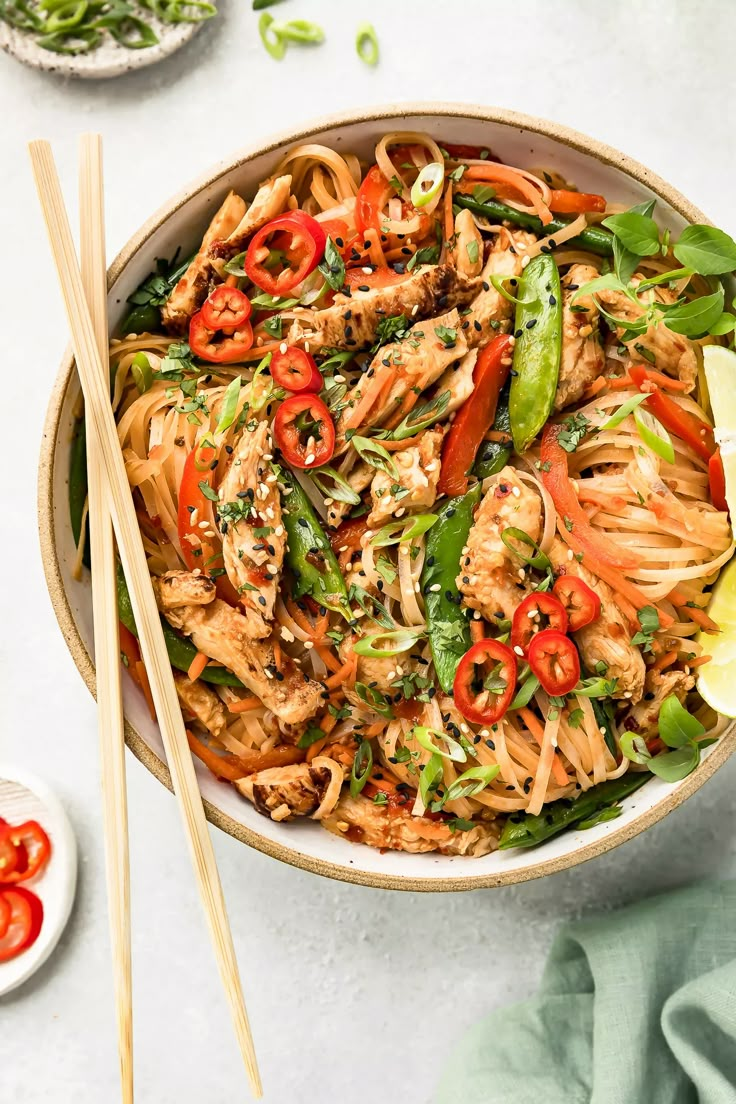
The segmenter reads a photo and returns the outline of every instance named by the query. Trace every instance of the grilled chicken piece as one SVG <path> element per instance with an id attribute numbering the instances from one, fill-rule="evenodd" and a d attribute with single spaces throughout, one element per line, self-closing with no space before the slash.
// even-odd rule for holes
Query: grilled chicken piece
<path id="1" fill-rule="evenodd" d="M 173 334 L 180 334 L 185 331 L 191 318 L 199 308 L 209 292 L 210 281 L 216 273 L 208 254 L 210 247 L 216 240 L 228 237 L 242 219 L 246 209 L 245 201 L 234 193 L 230 192 L 212 220 L 205 234 L 199 251 L 175 287 L 162 309 L 162 321 L 167 331 Z"/>
<path id="2" fill-rule="evenodd" d="M 599 314 L 593 296 L 584 296 L 572 303 L 578 288 L 597 277 L 598 273 L 592 266 L 577 264 L 571 266 L 562 281 L 563 299 L 562 349 L 557 389 L 553 408 L 559 411 L 579 400 L 588 386 L 599 376 L 604 364 L 604 357 L 598 328 Z"/>
<path id="3" fill-rule="evenodd" d="M 332 833 L 354 842 L 359 842 L 381 849 L 405 851 L 415 853 L 436 851 L 442 854 L 480 857 L 497 849 L 499 833 L 493 822 L 479 823 L 469 830 L 451 830 L 445 822 L 412 815 L 410 808 L 378 806 L 371 800 L 362 796 L 356 798 L 343 794 L 332 812 L 320 822 Z"/>
<path id="4" fill-rule="evenodd" d="M 683 702 L 688 692 L 694 687 L 695 681 L 694 677 L 680 670 L 668 670 L 661 671 L 648 670 L 644 682 L 644 699 L 633 706 L 624 721 L 624 726 L 627 730 L 634 731 L 646 740 L 656 736 L 658 732 L 658 721 L 660 708 L 667 697 L 674 693 L 680 702 Z"/>
<path id="5" fill-rule="evenodd" d="M 471 349 L 468 353 L 445 371 L 436 384 L 435 393 L 438 397 L 449 391 L 449 400 L 446 407 L 442 411 L 440 418 L 444 419 L 460 408 L 471 395 L 474 388 L 473 375 L 478 355 L 478 349 Z"/>
<path id="6" fill-rule="evenodd" d="M 266 458 L 272 452 L 268 423 L 262 420 L 253 431 L 243 430 L 219 489 L 218 523 L 222 537 L 224 563 L 228 578 L 238 592 L 251 639 L 259 639 L 269 635 L 282 565 L 286 540 L 282 519 L 281 503 L 277 480 Z"/>
<path id="7" fill-rule="evenodd" d="M 277 665 L 272 641 L 253 641 L 249 636 L 246 618 L 220 599 L 211 600 L 208 605 L 183 605 L 174 609 L 161 599 L 164 593 L 170 603 L 172 584 L 185 589 L 191 576 L 186 572 L 171 572 L 152 580 L 159 607 L 173 627 L 191 638 L 197 650 L 231 670 L 263 704 L 287 724 L 296 724 L 313 716 L 323 704 L 325 691 L 322 685 L 308 678 L 285 653 L 281 653 L 280 669 Z"/>
<path id="8" fill-rule="evenodd" d="M 455 218 L 453 241 L 449 251 L 450 258 L 460 273 L 469 278 L 479 277 L 483 268 L 483 242 L 481 234 L 476 225 L 471 212 L 466 209 L 461 209 Z"/>
<path id="9" fill-rule="evenodd" d="M 354 452 L 350 454 L 355 457 L 357 461 L 350 472 L 344 476 L 352 490 L 361 495 L 370 486 L 376 469 L 371 465 L 357 458 L 357 454 Z M 327 509 L 327 522 L 333 528 L 337 528 L 353 508 L 353 504 L 335 500 Z"/>
<path id="10" fill-rule="evenodd" d="M 541 499 L 526 484 L 520 481 L 512 468 L 505 466 L 493 479 L 475 515 L 456 583 L 467 606 L 480 611 L 488 621 L 511 619 L 516 608 L 529 590 L 522 563 L 503 542 L 500 534 L 508 527 L 520 528 L 535 541 L 539 540 L 541 529 Z"/>
<path id="11" fill-rule="evenodd" d="M 346 447 L 344 433 L 351 424 L 352 411 L 360 401 L 364 388 L 369 387 L 376 371 L 392 368 L 392 382 L 390 388 L 379 395 L 377 400 L 360 420 L 360 427 L 381 425 L 393 415 L 399 416 L 402 403 L 412 390 L 419 392 L 427 388 L 441 376 L 447 367 L 467 353 L 467 343 L 460 326 L 460 317 L 456 309 L 445 314 L 416 324 L 408 330 L 405 337 L 381 348 L 373 359 L 371 366 L 348 395 L 347 403 L 339 418 L 337 428 L 338 440 L 337 449 Z M 437 335 L 446 331 L 455 331 L 455 339 L 447 343 Z"/>
<path id="12" fill-rule="evenodd" d="M 214 736 L 218 737 L 228 724 L 228 715 L 224 704 L 214 691 L 199 679 L 193 683 L 183 672 L 174 671 L 173 675 L 178 697 L 184 713 L 197 721 Z"/>
<path id="13" fill-rule="evenodd" d="M 673 332 L 660 322 L 649 326 L 645 333 L 636 335 L 625 343 L 632 360 L 640 363 L 651 364 L 647 353 L 654 357 L 653 367 L 687 384 L 687 392 L 692 391 L 696 385 L 699 362 L 698 346 L 688 338 Z M 633 303 L 623 292 L 607 289 L 596 293 L 598 299 L 610 314 L 627 322 L 638 319 L 645 311 Z M 675 295 L 669 289 L 658 287 L 649 291 L 652 299 L 664 304 L 675 302 Z M 625 327 L 617 327 L 619 339 L 625 331 Z"/>
<path id="14" fill-rule="evenodd" d="M 223 275 L 224 264 L 230 259 L 244 250 L 250 237 L 263 226 L 285 210 L 289 199 L 292 179 L 289 174 L 266 181 L 261 185 L 252 202 L 247 208 L 237 226 L 223 239 L 213 241 L 209 249 L 209 257 L 219 274 Z"/>
<path id="15" fill-rule="evenodd" d="M 312 352 L 319 347 L 332 347 L 356 350 L 369 347 L 374 341 L 379 323 L 386 318 L 404 315 L 408 323 L 469 302 L 479 286 L 478 281 L 468 279 L 453 266 L 454 265 L 420 266 L 399 283 L 366 291 L 356 290 L 350 297 L 337 293 L 334 306 L 304 316 L 295 321 L 288 335 L 289 344 L 307 341 Z"/>
<path id="16" fill-rule="evenodd" d="M 443 436 L 442 428 L 435 428 L 424 433 L 418 445 L 392 452 L 392 459 L 398 472 L 398 478 L 384 471 L 376 471 L 371 484 L 372 509 L 368 519 L 368 525 L 377 527 L 396 517 L 415 512 L 421 509 L 430 507 L 435 503 L 440 472 L 440 458 Z M 398 488 L 395 492 L 391 488 Z"/>
<path id="17" fill-rule="evenodd" d="M 508 275 L 518 277 L 522 272 L 522 260 L 528 248 L 536 242 L 534 235 L 521 231 L 505 231 L 498 235 L 481 274 L 482 290 L 470 304 L 471 312 L 463 321 L 463 327 L 469 346 L 474 347 L 484 345 L 495 336 L 499 328 L 509 329 L 507 324 L 513 315 L 514 305 L 505 298 L 489 283 L 488 276 Z M 508 289 L 513 294 L 515 289 L 513 285 Z"/>
<path id="18" fill-rule="evenodd" d="M 593 574 L 574 558 L 569 559 L 567 546 L 556 536 L 549 553 L 551 562 L 558 575 L 569 574 L 579 577 L 597 594 L 601 601 L 601 613 L 599 618 L 576 632 L 574 637 L 585 666 L 590 672 L 595 671 L 596 663 L 603 662 L 607 666 L 606 679 L 617 679 L 616 689 L 611 696 L 618 699 L 628 698 L 635 703 L 641 699 L 644 690 L 645 666 L 640 650 L 630 643 L 631 634 L 625 619 L 616 601 L 612 588 Z"/>
<path id="19" fill-rule="evenodd" d="M 321 802 L 331 778 L 330 770 L 323 766 L 313 766 L 307 763 L 267 769 L 234 782 L 237 789 L 252 802 L 259 813 L 276 821 L 290 820 L 298 816 L 308 816 L 316 810 Z"/>
<path id="20" fill-rule="evenodd" d="M 418 667 L 417 663 L 409 658 L 408 653 L 402 652 L 393 657 L 380 657 L 357 656 L 357 666 L 356 681 L 390 698 L 400 692 L 400 686 L 391 685 L 398 681 L 402 675 L 408 675 L 417 671 Z M 347 661 L 353 652 L 353 646 L 361 637 L 361 632 L 345 638 L 338 647 L 338 652 L 343 663 Z M 365 710 L 370 708 L 370 703 L 362 699 L 350 685 L 344 685 L 345 697 L 355 708 Z M 376 625 L 365 625 L 364 634 L 375 631 Z M 365 579 L 357 578 L 352 579 L 360 585 L 365 584 Z M 368 587 L 368 592 L 378 595 L 378 591 Z"/>
<path id="21" fill-rule="evenodd" d="M 184 571 L 171 571 L 157 577 L 153 580 L 159 609 L 163 612 L 183 606 L 206 606 L 216 598 L 216 589 L 214 581 L 205 575 Z"/>

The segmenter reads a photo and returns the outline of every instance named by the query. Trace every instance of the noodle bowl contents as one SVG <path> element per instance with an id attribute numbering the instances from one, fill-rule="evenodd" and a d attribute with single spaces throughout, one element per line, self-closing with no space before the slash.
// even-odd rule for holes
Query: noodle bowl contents
<path id="1" fill-rule="evenodd" d="M 535 845 L 574 824 L 583 829 L 621 814 L 620 802 L 654 774 L 672 783 L 688 775 L 728 723 L 697 695 L 695 680 L 717 626 L 706 612 L 711 587 L 734 551 L 721 465 L 702 382 L 702 348 L 730 330 L 721 277 L 736 268 L 735 242 L 712 226 L 687 227 L 678 237 L 659 227 L 654 202 L 626 210 L 616 199 L 577 191 L 552 172 L 507 166 L 491 149 L 446 144 L 415 132 L 386 134 L 369 163 L 314 143 L 291 149 L 251 201 L 227 194 L 192 258 L 160 265 L 131 298 L 132 311 L 111 346 L 117 426 L 193 754 L 275 822 L 310 817 L 335 835 L 381 849 L 482 856 L 497 848 Z M 151 701 L 125 583 L 119 572 L 121 650 L 130 675 Z M 86 556 L 81 465 L 70 482 L 79 571 Z"/>

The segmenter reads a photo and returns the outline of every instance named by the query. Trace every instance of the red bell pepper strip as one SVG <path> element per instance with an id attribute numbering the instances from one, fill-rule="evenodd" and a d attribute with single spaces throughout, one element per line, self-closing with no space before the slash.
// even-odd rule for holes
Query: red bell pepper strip
<path id="1" fill-rule="evenodd" d="M 296 346 L 288 347 L 284 353 L 280 349 L 273 353 L 269 370 L 275 383 L 286 390 L 295 393 L 318 393 L 323 388 L 323 378 L 312 356 Z"/>
<path id="2" fill-rule="evenodd" d="M 212 487 L 212 471 L 210 466 L 218 455 L 214 446 L 194 447 L 185 462 L 178 494 L 178 505 L 177 524 L 182 556 L 189 570 L 200 569 L 203 574 L 208 574 L 212 564 L 208 562 L 216 551 L 217 540 L 211 544 L 212 539 L 204 536 L 205 532 L 215 531 L 212 513 L 212 503 L 202 489 L 203 484 L 207 489 Z M 206 530 L 200 527 L 200 522 L 210 522 Z M 223 566 L 218 557 L 217 567 Z"/>
<path id="3" fill-rule="evenodd" d="M 719 447 L 709 459 L 709 478 L 711 501 L 716 509 L 724 512 L 728 512 L 728 504 L 726 498 L 725 473 Z"/>
<path id="4" fill-rule="evenodd" d="M 286 399 L 279 408 L 273 421 L 273 433 L 277 444 L 290 466 L 302 469 L 316 468 L 329 462 L 335 450 L 335 426 L 327 406 L 315 394 L 300 394 Z"/>
<path id="5" fill-rule="evenodd" d="M 375 231 L 380 236 L 382 231 L 381 226 L 382 213 L 393 188 L 376 164 L 365 175 L 357 194 L 355 208 L 355 219 L 357 231 L 361 234 L 370 229 Z"/>
<path id="6" fill-rule="evenodd" d="M 0 890 L 5 903 L 10 907 L 10 915 L 5 932 L 0 938 L 0 963 L 11 960 L 34 943 L 40 932 L 43 920 L 43 906 L 37 895 L 22 887 L 11 886 Z"/>
<path id="7" fill-rule="evenodd" d="M 5 871 L 2 876 L 2 883 L 13 884 L 30 879 L 40 872 L 47 862 L 51 853 L 51 843 L 45 831 L 37 821 L 31 820 L 16 826 L 6 825 L 0 828 L 0 836 L 21 852 L 22 848 L 27 860 L 21 870 L 17 864 L 14 870 Z"/>
<path id="8" fill-rule="evenodd" d="M 517 659 L 511 648 L 499 641 L 492 639 L 484 639 L 474 644 L 459 661 L 453 684 L 454 701 L 464 717 L 472 723 L 483 725 L 493 724 L 500 720 L 506 712 L 514 696 L 517 674 Z M 486 685 L 491 680 L 491 689 Z"/>
<path id="9" fill-rule="evenodd" d="M 247 296 L 237 288 L 223 284 L 217 287 L 208 297 L 203 304 L 201 310 L 202 319 L 205 326 L 213 331 L 221 330 L 231 333 L 249 319 L 251 314 L 251 303 Z"/>
<path id="10" fill-rule="evenodd" d="M 568 631 L 574 632 L 599 618 L 601 611 L 601 601 L 599 597 L 587 583 L 578 576 L 567 574 L 559 577 L 553 587 L 553 594 L 558 598 L 566 612 L 568 621 Z"/>
<path id="11" fill-rule="evenodd" d="M 438 487 L 439 493 L 450 496 L 462 495 L 467 491 L 468 475 L 485 434 L 493 423 L 500 392 L 509 374 L 511 363 L 511 337 L 504 334 L 496 337 L 480 352 L 473 373 L 473 392 L 458 412 L 444 443 L 441 460 L 441 472 Z"/>
<path id="12" fill-rule="evenodd" d="M 369 273 L 365 272 L 363 267 L 346 268 L 345 282 L 352 292 L 356 290 L 369 290 L 391 286 L 406 281 L 412 273 L 398 273 L 387 265 L 378 267 Z"/>
<path id="13" fill-rule="evenodd" d="M 558 437 L 563 427 L 559 424 L 547 423 L 542 434 L 540 478 L 551 496 L 557 511 L 564 523 L 560 530 L 562 537 L 574 550 L 588 557 L 584 562 L 594 571 L 593 561 L 597 560 L 607 568 L 632 569 L 638 565 L 637 557 L 622 548 L 618 548 L 610 539 L 593 529 L 587 514 L 579 502 L 568 472 L 568 453 L 558 444 Z"/>
<path id="14" fill-rule="evenodd" d="M 604 212 L 606 208 L 606 200 L 602 195 L 577 192 L 569 190 L 552 190 L 549 205 L 550 210 L 555 213 L 564 214 L 576 214 L 594 212 Z"/>
<path id="15" fill-rule="evenodd" d="M 528 661 L 531 669 L 538 679 L 543 689 L 552 696 L 562 696 L 572 691 L 580 679 L 580 662 L 577 650 L 572 641 L 562 633 L 549 629 L 534 635 L 528 650 Z"/>
<path id="16" fill-rule="evenodd" d="M 238 362 L 253 344 L 253 331 L 250 321 L 243 322 L 232 331 L 223 331 L 224 337 L 215 341 L 218 331 L 210 328 L 205 323 L 203 311 L 199 311 L 191 318 L 189 332 L 189 345 L 195 356 L 212 363 L 231 363 Z"/>
<path id="17" fill-rule="evenodd" d="M 648 397 L 643 405 L 657 418 L 668 431 L 683 440 L 707 463 L 717 448 L 712 428 L 692 413 L 684 410 L 671 398 L 663 393 L 649 378 L 646 370 L 643 365 L 632 364 L 628 372 L 640 391 L 648 393 Z"/>
<path id="18" fill-rule="evenodd" d="M 528 653 L 529 647 L 533 639 L 539 632 L 549 628 L 564 634 L 568 628 L 568 617 L 561 601 L 552 594 L 540 591 L 526 596 L 515 610 L 512 622 L 510 641 L 513 650 L 520 649 L 525 657 Z"/>
<path id="19" fill-rule="evenodd" d="M 255 233 L 247 249 L 244 266 L 248 278 L 265 292 L 278 296 L 290 291 L 303 281 L 317 266 L 324 254 L 327 236 L 321 224 L 303 211 L 291 211 L 272 220 Z"/>

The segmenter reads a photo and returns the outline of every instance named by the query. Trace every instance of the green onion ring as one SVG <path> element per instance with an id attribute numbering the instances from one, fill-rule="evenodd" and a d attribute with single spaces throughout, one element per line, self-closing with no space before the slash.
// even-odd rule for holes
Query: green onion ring
<path id="1" fill-rule="evenodd" d="M 282 60 L 286 51 L 286 43 L 279 31 L 278 26 L 272 27 L 275 22 L 272 15 L 265 10 L 259 18 L 258 26 L 259 34 L 264 45 L 269 54 L 276 60 Z"/>
<path id="2" fill-rule="evenodd" d="M 440 192 L 444 183 L 444 165 L 438 162 L 431 162 L 421 170 L 411 188 L 411 201 L 415 208 L 421 208 L 430 203 Z"/>
<path id="3" fill-rule="evenodd" d="M 414 630 L 404 628 L 395 630 L 386 630 L 369 634 L 358 640 L 353 646 L 353 651 L 358 655 L 371 658 L 389 658 L 406 651 L 413 647 L 424 634 L 423 630 Z M 388 641 L 395 641 L 395 647 L 377 647 L 376 642 L 381 640 Z"/>
<path id="4" fill-rule="evenodd" d="M 352 765 L 350 783 L 350 793 L 352 797 L 357 797 L 363 789 L 369 778 L 373 768 L 373 752 L 369 740 L 363 740 L 356 751 Z"/>
<path id="5" fill-rule="evenodd" d="M 640 408 L 634 412 L 634 418 L 639 435 L 644 443 L 654 452 L 667 463 L 674 464 L 675 460 L 675 454 L 672 440 L 668 432 L 659 420 L 647 411 Z"/>
<path id="6" fill-rule="evenodd" d="M 545 570 L 551 566 L 550 560 L 528 533 L 517 527 L 507 527 L 500 534 L 503 542 L 510 551 L 526 564 L 538 570 Z M 510 543 L 512 539 L 520 542 L 533 549 L 535 554 L 531 556 L 527 556 Z"/>
<path id="7" fill-rule="evenodd" d="M 370 66 L 376 66 L 379 60 L 379 44 L 375 29 L 371 23 L 363 23 L 358 28 L 356 35 L 355 45 L 356 51 L 360 59 L 366 64 Z"/>
<path id="8" fill-rule="evenodd" d="M 445 732 L 422 726 L 415 726 L 406 739 L 414 738 L 422 747 L 433 755 L 437 755 L 455 762 L 463 763 L 467 761 L 467 755 L 465 750 L 459 742 Z M 432 735 L 444 742 L 448 750 L 443 750 L 433 742 Z"/>
<path id="9" fill-rule="evenodd" d="M 401 519 L 397 519 L 378 530 L 370 540 L 371 545 L 376 548 L 381 548 L 406 542 L 411 541 L 427 532 L 435 523 L 438 519 L 438 515 L 430 513 L 428 514 L 420 514 Z"/>

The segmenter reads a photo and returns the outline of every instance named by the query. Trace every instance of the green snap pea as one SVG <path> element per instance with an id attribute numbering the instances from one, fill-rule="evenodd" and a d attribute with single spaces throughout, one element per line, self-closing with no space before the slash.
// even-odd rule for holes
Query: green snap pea
<path id="1" fill-rule="evenodd" d="M 421 578 L 421 587 L 424 597 L 431 651 L 439 683 L 446 693 L 452 693 L 455 674 L 460 660 L 471 645 L 470 632 L 467 619 L 461 608 L 461 599 L 456 583 L 463 549 L 466 545 L 475 509 L 481 498 L 481 485 L 477 484 L 464 495 L 450 499 L 437 511 L 438 519 L 426 535 L 426 555 Z"/>
<path id="2" fill-rule="evenodd" d="M 283 523 L 287 534 L 287 548 L 285 560 L 295 579 L 294 596 L 298 597 L 307 594 L 322 606 L 340 613 L 349 620 L 353 620 L 344 579 L 329 541 L 306 494 L 296 479 L 284 470 L 283 480 L 290 490 L 284 501 Z"/>
<path id="3" fill-rule="evenodd" d="M 189 640 L 175 632 L 165 620 L 161 618 L 163 633 L 169 660 L 173 668 L 186 673 L 197 654 L 197 649 Z M 126 581 L 122 569 L 122 565 L 118 562 L 117 573 L 117 598 L 119 619 L 137 639 L 138 634 Z M 200 676 L 203 681 L 218 685 L 224 685 L 234 687 L 243 687 L 242 683 L 237 677 L 224 667 L 207 665 Z"/>
<path id="4" fill-rule="evenodd" d="M 512 452 L 511 445 L 511 425 L 509 409 L 510 380 L 500 393 L 492 428 L 496 432 L 508 435 L 509 444 L 493 440 L 484 440 L 481 444 L 473 471 L 480 481 L 500 471 L 507 464 Z"/>
<path id="5" fill-rule="evenodd" d="M 86 428 L 84 418 L 80 418 L 75 424 L 73 434 L 70 457 L 69 480 L 69 515 L 75 546 L 79 545 L 82 534 L 82 522 L 88 491 L 86 452 Z"/>
<path id="6" fill-rule="evenodd" d="M 605 809 L 611 807 L 635 791 L 652 777 L 648 772 L 636 773 L 630 771 L 621 778 L 605 782 L 593 787 L 575 799 L 561 799 L 545 806 L 540 815 L 511 814 L 507 820 L 499 841 L 499 849 L 535 846 Z"/>
<path id="7" fill-rule="evenodd" d="M 509 403 L 510 422 L 515 450 L 520 454 L 526 450 L 545 424 L 552 410 L 559 374 L 562 332 L 562 311 L 560 278 L 556 263 L 550 254 L 539 254 L 530 261 L 519 280 L 519 302 L 516 309 L 515 324 L 515 341 Z"/>
<path id="8" fill-rule="evenodd" d="M 490 199 L 480 202 L 468 195 L 458 194 L 453 198 L 456 205 L 482 215 L 494 222 L 506 221 L 540 235 L 544 234 L 550 236 L 553 249 L 554 233 L 566 228 L 570 221 L 555 217 L 547 225 L 543 225 L 538 217 L 515 209 L 494 199 Z M 604 228 L 596 226 L 588 226 L 577 236 L 565 242 L 565 247 L 580 248 L 604 256 L 613 256 L 613 234 Z"/>

